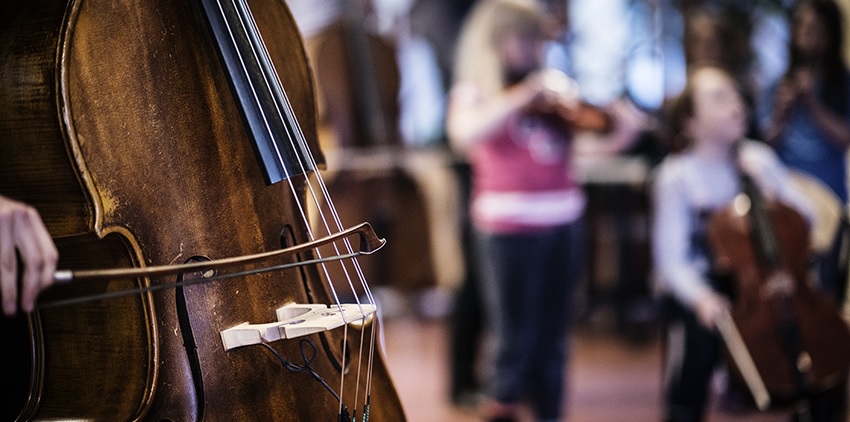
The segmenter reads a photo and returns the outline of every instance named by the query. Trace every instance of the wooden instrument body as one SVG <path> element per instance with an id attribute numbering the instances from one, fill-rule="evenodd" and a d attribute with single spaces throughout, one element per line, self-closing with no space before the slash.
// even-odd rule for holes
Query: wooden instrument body
<path id="1" fill-rule="evenodd" d="M 312 59 L 315 66 L 319 101 L 319 142 L 333 153 L 339 165 L 330 165 L 325 175 L 329 195 L 334 201 L 344 225 L 356 221 L 368 221 L 389 240 L 381 254 L 368 262 L 361 262 L 362 271 L 374 286 L 389 286 L 405 293 L 433 287 L 438 280 L 433 259 L 433 216 L 429 216 L 428 198 L 421 183 L 408 164 L 417 151 L 405 146 L 399 129 L 401 77 L 395 44 L 389 38 L 376 33 L 365 24 L 370 19 L 356 2 L 346 2 L 342 17 L 312 37 Z M 355 269 L 334 267 L 335 280 L 345 282 L 344 272 L 352 273 Z M 334 252 L 326 247 L 327 254 Z M 324 210 L 329 204 L 322 204 Z"/>
<path id="2" fill-rule="evenodd" d="M 158 0 L 5 2 L 2 6 L 0 85 L 0 193 L 30 203 L 40 211 L 60 249 L 60 268 L 98 268 L 179 263 L 195 258 L 213 259 L 262 252 L 309 240 L 307 224 L 298 209 L 305 195 L 304 178 L 267 186 L 199 5 L 189 1 Z M 290 373 L 262 346 L 223 351 L 219 332 L 240 323 L 273 321 L 275 309 L 289 302 L 333 303 L 316 267 L 300 268 L 35 312 L 25 322 L 2 320 L 3 340 L 3 378 L 14 391 L 14 400 L 4 400 L 0 416 L 22 419 L 74 418 L 96 420 L 332 420 L 338 416 L 338 403 L 330 393 L 306 374 Z M 316 160 L 322 161 L 316 138 L 312 78 L 297 28 L 283 0 L 250 0 L 250 6 Z M 372 384 L 374 420 L 404 420 L 403 410 L 377 351 Z M 309 336 L 319 351 L 311 366 L 338 390 L 342 331 Z M 52 290 L 43 298 L 177 281 L 167 278 L 90 285 L 80 282 Z M 273 345 L 284 357 L 302 364 L 299 341 L 282 341 Z M 353 401 L 355 389 L 364 392 L 365 377 L 347 376 L 343 396 Z M 368 362 L 352 353 L 351 374 L 360 366 L 365 373 Z M 360 344 L 360 330 L 349 329 L 348 346 Z"/>
<path id="3" fill-rule="evenodd" d="M 753 236 L 754 226 L 751 217 L 732 205 L 714 214 L 709 222 L 708 237 L 717 267 L 731 273 L 734 278 L 734 301 L 732 317 L 768 391 L 775 401 L 792 400 L 823 391 L 846 381 L 850 359 L 850 333 L 846 324 L 841 318 L 834 303 L 810 284 L 809 266 L 810 262 L 809 229 L 805 219 L 794 209 L 779 201 L 767 201 L 763 208 L 772 228 L 781 258 L 773 265 L 765 265 L 759 243 Z M 740 376 L 733 364 L 733 373 Z"/>
<path id="4" fill-rule="evenodd" d="M 343 19 L 330 26 L 317 35 L 315 57 L 317 82 L 322 100 L 325 123 L 333 128 L 333 146 L 344 148 L 362 148 L 391 145 L 399 147 L 402 143 L 398 129 L 399 113 L 399 94 L 401 77 L 396 56 L 396 48 L 386 39 L 363 28 L 361 20 L 352 23 L 349 19 Z"/>

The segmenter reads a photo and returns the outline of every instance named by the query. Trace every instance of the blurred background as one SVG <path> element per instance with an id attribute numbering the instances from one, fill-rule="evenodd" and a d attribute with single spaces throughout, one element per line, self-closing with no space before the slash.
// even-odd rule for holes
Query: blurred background
<path id="1" fill-rule="evenodd" d="M 467 211 L 469 167 L 463 158 L 452 151 L 445 133 L 444 120 L 457 33 L 474 0 L 286 0 L 303 35 L 315 77 L 322 147 L 328 162 L 324 177 L 344 224 L 369 221 L 389 243 L 381 252 L 360 261 L 382 310 L 384 353 L 410 421 L 477 421 L 474 398 L 462 396 L 465 368 L 479 369 L 460 343 L 477 343 L 475 333 L 486 332 L 474 306 L 459 298 L 470 293 L 463 289 L 475 275 L 469 260 Z M 688 63 L 701 55 L 720 55 L 745 78 L 754 98 L 783 75 L 788 65 L 789 16 L 794 0 L 540 0 L 564 26 L 548 50 L 547 61 L 577 80 L 583 101 L 603 108 L 618 104 L 634 139 L 629 149 L 616 155 L 591 153 L 602 142 L 591 133 L 576 137 L 577 147 L 590 151 L 579 163 L 580 179 L 587 194 L 587 266 L 577 297 L 566 406 L 571 421 L 660 421 L 662 347 L 650 260 L 648 180 L 654 166 L 672 149 L 660 115 L 663 104 L 683 90 Z M 712 405 L 711 420 L 758 421 L 788 420 L 784 414 L 738 410 L 718 397 Z M 850 0 L 839 0 L 843 12 L 850 12 Z"/>

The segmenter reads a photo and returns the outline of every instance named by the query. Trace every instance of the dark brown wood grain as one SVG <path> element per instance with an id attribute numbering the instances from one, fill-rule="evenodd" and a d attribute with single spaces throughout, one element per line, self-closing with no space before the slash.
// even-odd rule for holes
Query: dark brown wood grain
<path id="1" fill-rule="evenodd" d="M 195 257 L 214 259 L 280 249 L 282 233 L 289 233 L 290 242 L 309 241 L 308 226 L 297 209 L 305 195 L 304 178 L 294 178 L 293 184 L 266 185 L 201 11 L 194 1 L 154 0 L 5 1 L 0 7 L 0 193 L 35 205 L 59 244 L 61 268 L 103 268 L 180 263 Z M 28 320 L 4 320 L 0 328 L 15 341 L 3 342 L 3 378 L 17 399 L 3 402 L 0 417 L 29 419 L 72 418 L 99 420 L 270 420 L 281 421 L 336 420 L 338 404 L 332 395 L 305 373 L 290 373 L 262 346 L 223 351 L 219 331 L 240 323 L 273 321 L 275 309 L 289 302 L 334 303 L 317 268 L 306 267 L 183 288 L 192 337 L 196 343 L 199 367 L 193 372 L 178 317 L 178 291 L 168 290 L 35 312 Z M 316 139 L 313 82 L 298 30 L 283 0 L 250 0 L 250 5 L 316 161 L 324 162 Z M 379 353 L 372 378 L 372 421 L 404 421 L 404 413 Z M 337 390 L 340 374 L 333 364 L 341 358 L 342 330 L 308 337 L 319 349 L 311 366 Z M 47 298 L 176 281 L 169 278 L 98 284 L 76 283 L 49 291 Z M 298 340 L 285 340 L 272 345 L 286 358 L 303 364 Z M 343 397 L 353 403 L 355 390 L 365 391 L 366 377 L 347 376 Z M 348 344 L 359 345 L 361 331 L 349 328 Z M 353 352 L 349 372 L 368 363 Z"/>

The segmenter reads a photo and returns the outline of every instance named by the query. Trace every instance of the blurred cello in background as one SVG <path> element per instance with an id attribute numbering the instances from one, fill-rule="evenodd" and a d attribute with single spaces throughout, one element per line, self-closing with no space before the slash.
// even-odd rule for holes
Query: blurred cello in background
<path id="1" fill-rule="evenodd" d="M 728 207 L 717 212 L 709 220 L 708 237 L 716 265 L 719 269 L 732 275 L 734 294 L 731 316 L 718 322 L 718 328 L 726 343 L 733 377 L 748 387 L 757 406 L 762 410 L 774 403 L 785 404 L 792 403 L 799 413 L 811 418 L 808 399 L 846 382 L 850 365 L 850 331 L 839 313 L 837 304 L 815 286 L 810 276 L 810 229 L 804 217 L 783 202 L 765 199 L 750 176 L 740 171 L 742 192 Z"/>
<path id="2" fill-rule="evenodd" d="M 223 420 L 348 420 L 348 412 L 362 409 L 364 420 L 400 421 L 406 418 L 382 358 L 372 304 L 358 304 L 356 315 L 334 314 L 335 296 L 321 257 L 315 248 L 296 248 L 324 237 L 311 229 L 304 209 L 320 189 L 317 169 L 325 162 L 317 143 L 312 77 L 299 33 L 285 3 L 273 0 L 218 2 L 211 0 L 47 0 L 2 3 L 0 14 L 0 193 L 36 206 L 60 249 L 60 269 L 71 274 L 117 268 L 145 270 L 187 263 L 194 269 L 93 281 L 80 280 L 46 291 L 33 314 L 0 320 L 3 396 L 1 420 L 147 420 L 156 421 Z M 258 253 L 293 249 L 278 264 L 286 269 L 270 272 L 256 265 L 228 273 L 204 264 Z M 290 304 L 316 306 L 336 321 L 289 339 L 286 329 L 315 314 L 299 311 L 287 314 Z M 85 300 L 59 306 L 67 297 Z"/>
<path id="3" fill-rule="evenodd" d="M 433 286 L 438 276 L 433 259 L 433 226 L 429 210 L 428 195 L 412 167 L 417 164 L 417 152 L 405 147 L 399 128 L 399 92 L 401 80 L 396 47 L 390 37 L 378 34 L 374 26 L 375 13 L 371 0 L 342 1 L 341 15 L 333 23 L 307 41 L 314 46 L 311 57 L 315 67 L 319 99 L 319 141 L 327 153 L 330 164 L 326 177 L 330 193 L 343 211 L 340 218 L 345 222 L 369 221 L 390 241 L 381 254 L 363 263 L 363 270 L 374 285 L 387 286 L 409 293 Z"/>

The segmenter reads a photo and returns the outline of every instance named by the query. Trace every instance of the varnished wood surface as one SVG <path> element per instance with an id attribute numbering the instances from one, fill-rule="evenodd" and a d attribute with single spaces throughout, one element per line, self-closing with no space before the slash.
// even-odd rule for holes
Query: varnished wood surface
<path id="1" fill-rule="evenodd" d="M 0 13 L 0 193 L 31 203 L 43 214 L 51 234 L 60 237 L 60 267 L 94 268 L 179 263 L 194 257 L 222 258 L 271 250 L 308 240 L 308 228 L 295 202 L 305 195 L 303 181 L 266 186 L 198 3 L 188 0 L 48 0 L 29 2 L 2 2 Z M 305 373 L 291 373 L 265 348 L 256 347 L 224 352 L 219 331 L 243 322 L 266 322 L 274 319 L 274 309 L 288 302 L 333 303 L 316 268 L 308 267 L 179 289 L 185 294 L 186 316 L 181 320 L 181 299 L 175 289 L 136 296 L 127 301 L 103 301 L 79 308 L 42 310 L 31 323 L 34 328 L 3 344 L 3 385 L 17 390 L 4 398 L 0 419 L 15 418 L 23 401 L 22 419 L 139 420 L 273 420 L 280 421 L 335 420 L 338 406 L 332 394 Z M 312 80 L 299 32 L 282 0 L 249 0 L 258 25 L 315 157 L 322 162 L 316 139 Z M 318 352 L 311 366 L 339 391 L 342 331 L 310 336 Z M 374 363 L 372 391 L 380 405 L 372 405 L 372 421 L 405 419 L 379 354 Z M 364 394 L 366 376 L 346 376 L 343 397 L 353 406 L 355 391 Z M 301 364 L 301 346 L 298 340 L 275 342 L 279 354 Z M 350 375 L 368 367 L 366 359 L 351 353 Z M 349 346 L 361 344 L 359 330 L 349 329 Z M 167 278 L 138 281 L 152 284 L 177 281 Z"/>

